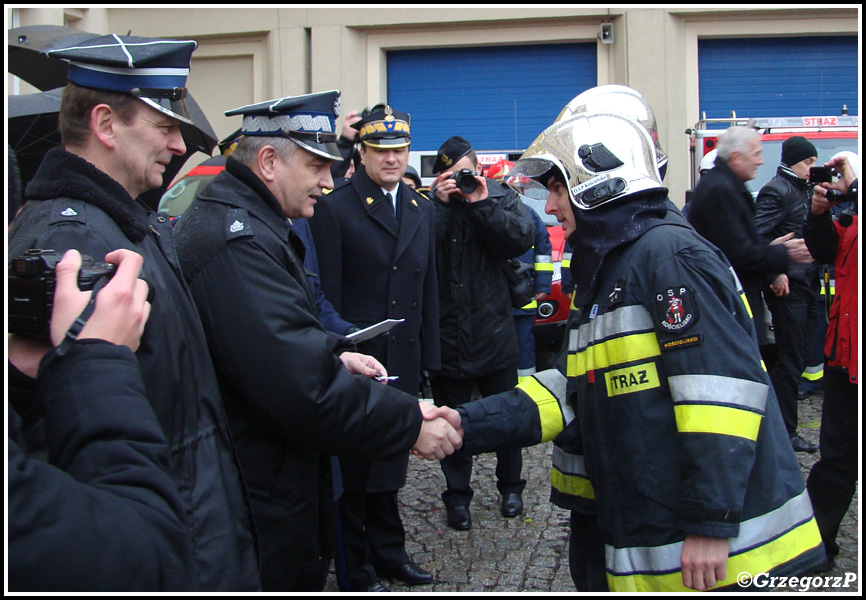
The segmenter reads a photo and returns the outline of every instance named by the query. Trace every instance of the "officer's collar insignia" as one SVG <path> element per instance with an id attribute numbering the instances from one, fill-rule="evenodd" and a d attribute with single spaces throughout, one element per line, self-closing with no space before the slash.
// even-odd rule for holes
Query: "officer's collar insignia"
<path id="1" fill-rule="evenodd" d="M 373 203 L 374 201 L 375 200 L 371 197 L 367 197 L 366 200 L 367 204 L 369 205 Z"/>
<path id="2" fill-rule="evenodd" d="M 699 316 L 693 291 L 685 286 L 675 286 L 659 292 L 655 295 L 655 317 L 656 325 L 661 331 L 671 333 L 679 333 L 693 326 L 698 320 Z"/>
<path id="3" fill-rule="evenodd" d="M 236 233 L 243 230 L 245 225 L 237 220 L 235 220 L 233 224 L 230 227 L 230 232 L 232 233 Z"/>
<path id="4" fill-rule="evenodd" d="M 415 199 L 412 199 L 411 202 L 412 205 L 416 207 L 418 206 L 418 205 Z"/>
<path id="5" fill-rule="evenodd" d="M 68 207 L 60 213 L 63 216 L 77 216 L 78 214 L 75 210 L 70 207 Z"/>

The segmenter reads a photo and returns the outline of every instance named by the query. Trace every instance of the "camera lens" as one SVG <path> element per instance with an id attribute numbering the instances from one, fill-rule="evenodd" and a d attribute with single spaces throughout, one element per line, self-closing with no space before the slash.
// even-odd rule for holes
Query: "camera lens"
<path id="1" fill-rule="evenodd" d="M 477 189 L 478 183 L 474 175 L 470 172 L 461 172 L 458 177 L 456 183 L 459 190 L 465 194 L 471 194 Z"/>

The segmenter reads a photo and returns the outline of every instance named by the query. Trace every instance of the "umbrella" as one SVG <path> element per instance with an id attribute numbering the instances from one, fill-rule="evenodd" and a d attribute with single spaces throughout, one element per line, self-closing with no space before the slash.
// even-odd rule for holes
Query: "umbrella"
<path id="1" fill-rule="evenodd" d="M 23 80 L 43 91 L 65 86 L 67 82 L 67 62 L 49 57 L 44 53 L 56 48 L 73 46 L 101 36 L 70 27 L 47 25 L 39 25 L 8 29 L 8 72 L 19 77 Z"/>
<path id="2" fill-rule="evenodd" d="M 22 186 L 32 179 L 45 153 L 52 147 L 60 144 L 60 135 L 58 129 L 58 118 L 62 89 L 57 89 L 46 92 L 8 97 L 8 110 L 7 129 L 9 145 L 15 153 L 18 163 Z"/>
<path id="3" fill-rule="evenodd" d="M 48 50 L 76 45 L 100 35 L 68 27 L 58 26 L 27 26 L 8 30 L 8 71 L 40 89 L 51 91 L 21 96 L 9 96 L 9 144 L 16 152 L 23 185 L 32 178 L 45 152 L 60 142 L 57 126 L 60 90 L 54 89 L 67 85 L 67 62 L 43 54 Z M 141 196 L 154 209 L 165 190 L 192 154 L 199 151 L 210 156 L 218 141 L 217 136 L 204 113 L 191 94 L 187 94 L 186 103 L 193 125 L 181 122 L 181 132 L 188 151 L 183 155 L 174 157 L 165 172 L 163 186 Z"/>

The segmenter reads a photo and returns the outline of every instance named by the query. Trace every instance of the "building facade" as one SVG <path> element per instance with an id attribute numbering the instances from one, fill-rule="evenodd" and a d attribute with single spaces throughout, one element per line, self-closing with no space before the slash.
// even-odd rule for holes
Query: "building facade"
<path id="1" fill-rule="evenodd" d="M 522 152 L 569 100 L 588 87 L 612 83 L 630 86 L 643 94 L 655 110 L 662 144 L 670 156 L 666 181 L 674 201 L 681 206 L 689 181 L 689 138 L 684 132 L 706 111 L 708 116 L 725 117 L 733 110 L 740 116 L 810 116 L 841 113 L 843 103 L 852 114 L 859 114 L 859 6 L 840 7 L 674 8 L 490 7 L 418 7 L 166 8 L 126 7 L 68 8 L 52 7 L 16 8 L 7 6 L 7 28 L 40 24 L 66 25 L 97 33 L 128 33 L 141 36 L 193 39 L 198 42 L 188 86 L 221 138 L 238 128 L 240 119 L 223 117 L 225 110 L 271 98 L 334 89 L 342 90 L 342 112 L 388 102 L 413 116 L 413 151 L 434 151 L 450 135 L 466 136 L 480 151 Z M 800 73 L 810 64 L 803 80 L 791 81 L 793 73 Z M 9 78 L 12 91 L 29 91 Z M 192 157 L 188 169 L 201 161 Z"/>

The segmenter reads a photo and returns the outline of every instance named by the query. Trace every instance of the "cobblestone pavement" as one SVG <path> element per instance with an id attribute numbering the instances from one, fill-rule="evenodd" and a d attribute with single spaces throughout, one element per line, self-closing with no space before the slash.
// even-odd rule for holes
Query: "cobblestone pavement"
<path id="1" fill-rule="evenodd" d="M 524 497 L 524 514 L 514 519 L 505 519 L 499 514 L 500 498 L 495 483 L 495 454 L 476 457 L 472 480 L 475 493 L 471 506 L 472 526 L 471 531 L 457 531 L 447 527 L 445 510 L 440 498 L 445 484 L 438 462 L 411 458 L 407 484 L 400 493 L 401 512 L 407 533 L 407 551 L 414 561 L 434 574 L 434 583 L 427 585 L 410 587 L 396 581 L 382 581 L 394 592 L 574 592 L 574 587 L 568 570 L 568 512 L 556 507 L 549 502 L 550 451 L 553 446 L 549 443 L 523 450 L 523 476 L 527 481 Z M 859 578 L 850 581 L 859 568 L 858 523 L 859 487 L 851 508 L 842 524 L 839 536 L 841 552 L 832 571 L 821 575 L 820 585 L 809 585 L 809 591 L 855 592 L 860 590 Z M 814 395 L 799 404 L 800 434 L 806 439 L 817 444 L 820 424 L 821 395 Z M 817 459 L 817 455 L 797 453 L 804 476 Z M 338 588 L 332 571 L 325 590 L 334 593 Z M 838 587 L 847 574 L 849 585 Z M 783 588 L 776 591 L 791 592 L 798 588 Z"/>

